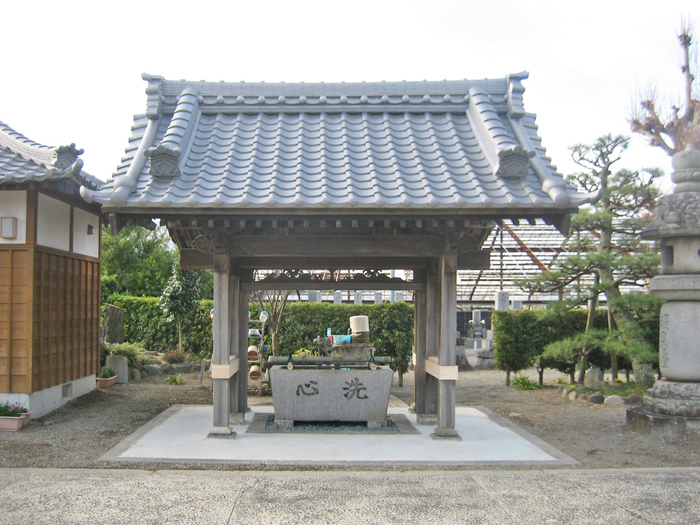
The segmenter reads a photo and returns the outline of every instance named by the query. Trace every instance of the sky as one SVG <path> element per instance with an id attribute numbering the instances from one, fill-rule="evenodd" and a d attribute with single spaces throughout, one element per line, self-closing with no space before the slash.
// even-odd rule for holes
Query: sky
<path id="1" fill-rule="evenodd" d="M 146 112 L 144 72 L 170 79 L 287 82 L 381 81 L 501 78 L 510 73 L 529 71 L 524 98 L 525 110 L 536 114 L 543 145 L 562 175 L 577 171 L 568 148 L 608 133 L 631 135 L 628 122 L 638 95 L 653 88 L 668 105 L 681 102 L 680 52 L 676 35 L 683 17 L 700 26 L 699 0 L 584 0 L 472 0 L 238 1 L 131 1 L 3 1 L 1 11 L 3 44 L 0 79 L 0 120 L 36 142 L 53 146 L 74 143 L 83 150 L 84 170 L 104 180 L 112 176 L 126 147 L 134 114 Z M 670 158 L 638 136 L 618 166 L 633 169 L 656 166 L 671 172 Z"/>

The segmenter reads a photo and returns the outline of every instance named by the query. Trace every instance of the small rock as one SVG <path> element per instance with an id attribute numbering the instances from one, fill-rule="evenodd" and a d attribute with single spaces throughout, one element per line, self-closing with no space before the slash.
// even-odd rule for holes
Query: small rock
<path id="1" fill-rule="evenodd" d="M 198 370 L 200 366 L 200 363 L 187 362 L 185 363 L 177 363 L 172 365 L 176 372 L 182 374 L 191 373 L 195 370 L 195 366 Z"/>
<path id="2" fill-rule="evenodd" d="M 577 399 L 578 395 L 579 395 L 577 391 L 574 390 L 569 393 L 568 398 L 573 401 Z"/>
<path id="3" fill-rule="evenodd" d="M 130 381 L 137 381 L 141 380 L 142 376 L 140 370 L 134 368 L 130 368 L 129 371 L 129 377 Z"/>
<path id="4" fill-rule="evenodd" d="M 563 398 L 568 398 L 569 394 L 572 391 L 568 389 L 563 389 L 561 394 Z"/>
<path id="5" fill-rule="evenodd" d="M 589 396 L 586 394 L 581 394 L 577 397 L 577 401 L 586 402 L 589 400 Z"/>
<path id="6" fill-rule="evenodd" d="M 145 365 L 143 368 L 146 373 L 150 376 L 162 375 L 163 374 L 163 370 L 160 366 L 152 365 Z"/>
<path id="7" fill-rule="evenodd" d="M 172 374 L 176 373 L 175 369 L 172 364 L 168 363 L 164 363 L 166 364 L 161 365 L 160 369 L 162 370 L 162 373 L 167 374 Z"/>
<path id="8" fill-rule="evenodd" d="M 633 394 L 625 398 L 625 403 L 631 405 L 637 406 L 641 406 L 643 403 L 643 397 L 637 394 Z"/>
<path id="9" fill-rule="evenodd" d="M 522 418 L 522 414 L 520 413 L 511 413 L 508 415 L 512 418 Z"/>
<path id="10" fill-rule="evenodd" d="M 609 396 L 604 399 L 604 404 L 610 406 L 621 406 L 625 404 L 624 398 L 622 396 L 616 395 L 611 395 L 613 396 Z"/>
<path id="11" fill-rule="evenodd" d="M 589 396 L 588 401 L 591 403 L 599 404 L 603 404 L 605 400 L 605 397 L 601 394 L 593 394 Z"/>
<path id="12" fill-rule="evenodd" d="M 610 382 L 606 382 L 608 387 L 609 388 L 616 389 L 620 389 L 621 387 L 621 386 L 618 382 L 614 381 L 608 381 Z"/>

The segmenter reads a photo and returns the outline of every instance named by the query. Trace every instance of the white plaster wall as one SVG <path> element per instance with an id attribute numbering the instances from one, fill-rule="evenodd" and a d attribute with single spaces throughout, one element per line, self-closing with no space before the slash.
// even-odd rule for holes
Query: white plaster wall
<path id="1" fill-rule="evenodd" d="M 27 191 L 0 191 L 0 217 L 17 217 L 17 238 L 13 240 L 0 238 L 0 244 L 26 244 L 26 229 L 27 223 L 26 219 L 27 209 Z"/>
<path id="2" fill-rule="evenodd" d="M 65 384 L 59 385 L 38 391 L 31 394 L 0 393 L 0 403 L 10 402 L 11 403 L 19 403 L 28 409 L 31 413 L 31 419 L 38 418 L 56 409 L 72 400 L 82 396 L 95 389 L 96 385 L 96 376 L 92 374 Z M 63 397 L 63 389 L 64 385 L 71 385 L 71 395 L 68 397 Z"/>
<path id="3" fill-rule="evenodd" d="M 69 204 L 53 199 L 42 194 L 38 194 L 38 201 L 37 224 L 37 244 L 43 246 L 68 251 L 70 250 L 70 218 L 71 208 Z"/>
<path id="4" fill-rule="evenodd" d="M 74 208 L 73 229 L 73 251 L 79 254 L 94 257 L 99 257 L 99 244 L 100 228 L 98 216 L 85 211 L 78 208 Z M 93 235 L 87 235 L 88 226 L 92 226 L 93 230 Z"/>

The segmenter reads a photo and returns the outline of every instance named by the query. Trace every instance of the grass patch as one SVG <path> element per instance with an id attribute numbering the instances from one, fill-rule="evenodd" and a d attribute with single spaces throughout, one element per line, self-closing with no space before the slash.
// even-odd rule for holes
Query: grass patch
<path id="1" fill-rule="evenodd" d="M 608 386 L 597 389 L 588 388 L 581 385 L 576 385 L 575 389 L 578 393 L 589 395 L 599 393 L 605 396 L 618 395 L 624 397 L 635 394 L 642 396 L 644 396 L 646 390 L 644 387 L 638 386 L 633 380 L 628 382 L 617 382 L 619 388 Z"/>
<path id="2" fill-rule="evenodd" d="M 165 381 L 167 384 L 174 385 L 180 385 L 184 383 L 184 382 L 183 378 L 181 374 L 168 374 L 168 376 Z"/>
<path id="3" fill-rule="evenodd" d="M 512 386 L 520 390 L 535 390 L 541 388 L 539 384 L 535 381 L 531 379 L 527 376 L 520 374 L 514 377 L 510 382 Z"/>

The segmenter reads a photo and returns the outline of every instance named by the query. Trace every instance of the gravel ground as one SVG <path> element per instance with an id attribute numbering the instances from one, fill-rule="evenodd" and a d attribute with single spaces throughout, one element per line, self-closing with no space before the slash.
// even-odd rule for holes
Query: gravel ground
<path id="1" fill-rule="evenodd" d="M 199 388 L 199 373 L 185 375 L 185 384 L 178 386 L 167 385 L 162 378 L 153 377 L 127 385 L 117 385 L 107 390 L 96 390 L 39 419 L 34 420 L 20 432 L 0 432 L 0 467 L 78 468 L 209 469 L 223 470 L 236 469 L 289 469 L 255 464 L 245 465 L 224 465 L 200 463 L 175 464 L 133 463 L 126 464 L 101 461 L 97 459 L 139 428 L 173 404 L 208 404 L 212 402 L 210 380 Z M 511 420 L 517 425 L 578 460 L 581 468 L 678 467 L 700 466 L 700 448 L 695 442 L 667 441 L 629 431 L 625 427 L 625 407 L 613 407 L 563 400 L 554 382 L 560 375 L 554 371 L 545 375 L 546 389 L 530 391 L 521 391 L 504 385 L 505 373 L 491 370 L 460 372 L 456 403 L 465 406 L 483 406 Z M 412 375 L 407 374 L 402 388 L 394 387 L 392 393 L 408 403 L 412 403 L 413 391 Z M 250 397 L 251 404 L 262 402 L 264 398 Z M 535 380 L 536 374 L 534 370 L 526 373 Z"/>

